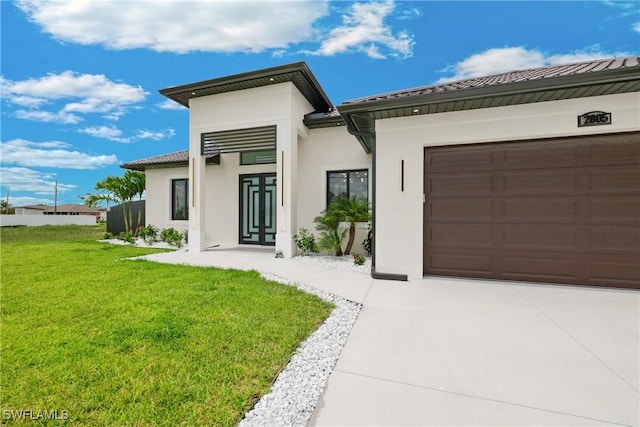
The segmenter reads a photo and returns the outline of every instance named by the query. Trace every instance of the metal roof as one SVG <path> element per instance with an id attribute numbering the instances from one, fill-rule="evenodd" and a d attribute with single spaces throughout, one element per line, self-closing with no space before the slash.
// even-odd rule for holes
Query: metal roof
<path id="1" fill-rule="evenodd" d="M 189 106 L 189 99 L 198 97 L 218 94 L 288 82 L 292 82 L 311 104 L 317 112 L 326 112 L 332 109 L 333 105 L 305 62 L 298 62 L 290 64 L 234 75 L 162 89 L 160 93 L 188 108 Z"/>
<path id="2" fill-rule="evenodd" d="M 601 95 L 640 91 L 640 56 L 592 61 L 517 71 L 494 75 L 404 90 L 350 100 L 337 107 L 350 130 L 356 136 L 367 152 L 371 150 L 375 129 L 375 120 L 379 119 L 513 105 Z"/>
<path id="3" fill-rule="evenodd" d="M 165 168 L 168 167 L 173 167 L 188 166 L 189 160 L 189 149 L 147 158 L 133 161 L 122 164 L 120 167 L 127 169 L 138 170 L 142 171 L 159 167 Z M 216 155 L 207 156 L 206 162 L 209 164 L 219 164 L 219 154 L 214 154 Z"/>

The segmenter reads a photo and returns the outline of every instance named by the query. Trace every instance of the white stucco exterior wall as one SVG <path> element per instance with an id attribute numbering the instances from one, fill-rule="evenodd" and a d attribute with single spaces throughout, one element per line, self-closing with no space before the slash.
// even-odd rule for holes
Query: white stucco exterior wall
<path id="1" fill-rule="evenodd" d="M 188 230 L 188 221 L 184 220 L 175 221 L 171 219 L 172 205 L 172 180 L 188 178 L 189 171 L 187 167 L 176 167 L 174 168 L 150 169 L 145 170 L 146 181 L 145 224 L 150 225 L 154 225 L 161 230 L 167 228 L 174 228 L 181 232 Z"/>
<path id="2" fill-rule="evenodd" d="M 408 274 L 410 279 L 422 278 L 423 272 L 423 205 L 424 147 L 436 146 L 522 140 L 569 136 L 636 131 L 640 131 L 640 93 L 628 93 L 623 94 L 474 110 L 380 120 L 376 121 L 376 182 L 377 188 L 376 237 L 376 271 L 387 273 Z M 577 116 L 592 111 L 612 112 L 612 124 L 606 126 L 577 128 Z M 402 159 L 405 165 L 405 191 L 400 190 Z"/>
<path id="3" fill-rule="evenodd" d="M 337 126 L 330 128 L 314 129 L 309 131 L 309 137 L 300 140 L 298 148 L 298 186 L 299 190 L 297 207 L 298 215 L 298 228 L 304 227 L 317 235 L 313 219 L 327 208 L 327 172 L 331 171 L 361 169 L 366 169 L 369 173 L 369 201 L 372 197 L 371 188 L 371 155 L 367 154 L 355 138 L 348 133 L 345 126 Z M 362 243 L 367 233 L 367 224 L 358 224 L 356 236 L 352 253 L 363 253 Z"/>
<path id="4" fill-rule="evenodd" d="M 299 137 L 307 137 L 308 133 L 303 124 L 303 116 L 314 109 L 291 82 L 215 95 L 190 99 L 190 135 L 189 139 L 190 159 L 189 173 L 190 189 L 189 251 L 201 251 L 213 245 L 238 245 L 239 190 L 238 177 L 241 173 L 276 172 L 278 181 L 277 226 L 276 250 L 282 251 L 285 256 L 292 256 L 295 248 L 293 240 L 297 227 L 297 208 L 298 180 L 297 149 Z M 204 158 L 200 154 L 201 134 L 204 133 L 272 125 L 276 125 L 277 163 L 269 165 L 239 166 L 239 153 L 222 154 L 220 165 L 205 166 Z"/>

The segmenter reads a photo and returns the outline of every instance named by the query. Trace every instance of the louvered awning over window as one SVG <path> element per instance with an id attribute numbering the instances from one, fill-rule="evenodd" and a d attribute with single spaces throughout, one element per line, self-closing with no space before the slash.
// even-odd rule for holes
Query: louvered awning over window
<path id="1" fill-rule="evenodd" d="M 201 154 L 206 156 L 209 155 L 240 152 L 252 150 L 276 150 L 276 125 L 271 126 L 267 126 L 241 129 L 206 133 L 201 134 Z"/>

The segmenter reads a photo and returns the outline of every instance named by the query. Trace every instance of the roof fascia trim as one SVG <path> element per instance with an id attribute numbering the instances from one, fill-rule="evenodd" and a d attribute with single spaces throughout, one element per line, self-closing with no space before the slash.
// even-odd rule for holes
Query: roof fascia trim
<path id="1" fill-rule="evenodd" d="M 559 90 L 578 86 L 603 84 L 640 79 L 640 74 L 637 67 L 629 67 L 624 69 L 606 70 L 600 72 L 533 80 L 467 89 L 461 89 L 435 93 L 372 101 L 368 101 L 351 104 L 343 104 L 337 107 L 340 113 L 344 115 L 357 112 L 371 112 L 399 108 L 408 108 L 414 106 L 445 102 L 513 95 L 544 90 Z"/>
<path id="2" fill-rule="evenodd" d="M 177 86 L 170 87 L 159 90 L 161 94 L 188 108 L 189 108 L 188 102 L 184 103 L 172 97 L 185 92 L 196 92 L 214 86 L 219 86 L 233 84 L 251 80 L 262 79 L 271 77 L 275 75 L 299 72 L 310 87 L 323 102 L 327 104 L 329 110 L 333 105 L 325 92 L 305 62 L 297 62 L 295 63 L 254 71 L 238 74 Z"/>

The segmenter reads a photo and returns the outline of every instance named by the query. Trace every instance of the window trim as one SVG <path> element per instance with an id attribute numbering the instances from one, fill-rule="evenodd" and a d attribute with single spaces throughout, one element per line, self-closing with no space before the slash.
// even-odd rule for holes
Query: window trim
<path id="1" fill-rule="evenodd" d="M 330 202 L 330 175 L 333 174 L 347 173 L 347 197 L 351 197 L 350 191 L 349 176 L 350 173 L 362 172 L 366 172 L 367 176 L 367 202 L 369 202 L 369 191 L 370 193 L 369 184 L 369 177 L 370 173 L 368 168 L 360 168 L 356 169 L 329 170 L 326 171 L 326 189 L 325 200 L 327 208 Z"/>
<path id="2" fill-rule="evenodd" d="M 171 180 L 171 221 L 189 221 L 189 199 L 188 195 L 189 191 L 189 178 L 179 178 Z M 184 181 L 185 191 L 185 218 L 176 218 L 176 210 L 175 212 L 176 205 L 175 201 L 176 195 L 176 183 L 180 181 Z"/>

